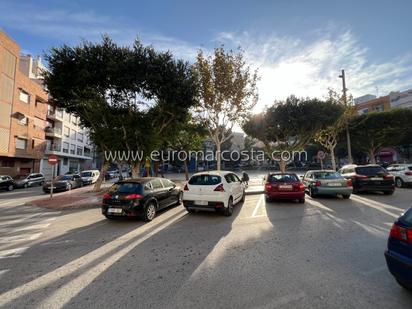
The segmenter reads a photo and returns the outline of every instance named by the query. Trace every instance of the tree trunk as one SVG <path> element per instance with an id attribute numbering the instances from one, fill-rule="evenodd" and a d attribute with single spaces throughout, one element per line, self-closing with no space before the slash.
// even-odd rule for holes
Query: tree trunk
<path id="1" fill-rule="evenodd" d="M 333 170 L 336 171 L 336 162 L 335 155 L 334 151 L 335 147 L 331 147 L 329 150 L 330 152 L 332 167 Z"/>
<path id="2" fill-rule="evenodd" d="M 160 162 L 156 160 L 155 162 L 154 160 L 154 173 L 155 177 L 158 177 L 159 163 Z"/>
<path id="3" fill-rule="evenodd" d="M 161 169 L 160 173 L 162 178 L 164 178 L 164 169 L 163 171 L 164 167 L 164 162 L 162 159 L 161 164 Z"/>
<path id="4" fill-rule="evenodd" d="M 132 178 L 139 178 L 140 176 L 140 169 L 141 163 L 139 162 L 134 162 L 132 165 Z"/>
<path id="5" fill-rule="evenodd" d="M 370 162 L 372 164 L 376 164 L 375 153 L 375 151 L 374 150 L 370 150 L 369 152 Z"/>
<path id="6" fill-rule="evenodd" d="M 221 169 L 221 143 L 217 142 L 216 143 L 216 155 L 217 165 L 216 167 L 219 172 Z"/>
<path id="7" fill-rule="evenodd" d="M 123 167 L 121 163 L 120 162 L 118 163 L 117 164 L 119 172 L 119 180 L 123 180 L 122 167 Z"/>
<path id="8" fill-rule="evenodd" d="M 184 160 L 183 164 L 184 163 L 185 179 L 188 180 L 189 180 L 189 176 L 188 167 L 187 160 Z"/>
<path id="9" fill-rule="evenodd" d="M 99 192 L 101 188 L 101 186 L 104 180 L 105 180 L 105 176 L 108 168 L 110 164 L 109 162 L 105 161 L 102 166 L 101 168 L 99 177 L 94 186 L 92 191 L 95 192 Z"/>
<path id="10" fill-rule="evenodd" d="M 286 161 L 285 161 L 281 159 L 282 160 L 278 161 L 279 166 L 280 170 L 280 172 L 285 173 L 286 169 Z"/>

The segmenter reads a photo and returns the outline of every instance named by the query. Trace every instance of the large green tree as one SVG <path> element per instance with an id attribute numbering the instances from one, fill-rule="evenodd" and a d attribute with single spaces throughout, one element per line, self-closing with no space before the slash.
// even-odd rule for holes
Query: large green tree
<path id="1" fill-rule="evenodd" d="M 226 51 L 221 47 L 215 49 L 213 56 L 207 57 L 201 50 L 197 56 L 197 61 L 195 65 L 195 69 L 198 79 L 200 91 L 200 102 L 198 110 L 197 110 L 207 129 L 210 137 L 216 145 L 217 170 L 221 169 L 221 145 L 230 138 L 233 126 L 237 123 L 240 124 L 245 119 L 257 102 L 257 93 L 256 84 L 258 77 L 256 71 L 252 72 L 245 62 L 242 51 L 236 54 L 232 51 Z"/>
<path id="2" fill-rule="evenodd" d="M 100 43 L 84 42 L 77 46 L 73 47 L 65 45 L 50 50 L 46 57 L 49 64 L 49 72 L 45 72 L 45 83 L 55 105 L 63 108 L 79 117 L 82 125 L 90 130 L 93 143 L 97 146 L 100 151 L 143 151 L 147 154 L 161 144 L 165 132 L 176 124 L 186 119 L 189 108 L 195 105 L 198 88 L 196 79 L 189 64 L 181 60 L 175 60 L 170 52 L 156 52 L 153 47 L 143 46 L 139 40 L 135 41 L 132 47 L 123 47 L 116 44 L 106 35 Z M 133 164 L 134 177 L 136 176 L 141 162 L 136 160 Z"/>

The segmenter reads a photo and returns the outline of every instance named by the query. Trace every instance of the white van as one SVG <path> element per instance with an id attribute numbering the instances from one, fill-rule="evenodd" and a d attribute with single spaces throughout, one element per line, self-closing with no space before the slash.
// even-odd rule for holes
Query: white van
<path id="1" fill-rule="evenodd" d="M 80 173 L 81 179 L 82 179 L 83 185 L 87 185 L 92 184 L 96 182 L 100 175 L 100 172 L 97 170 L 85 170 Z"/>

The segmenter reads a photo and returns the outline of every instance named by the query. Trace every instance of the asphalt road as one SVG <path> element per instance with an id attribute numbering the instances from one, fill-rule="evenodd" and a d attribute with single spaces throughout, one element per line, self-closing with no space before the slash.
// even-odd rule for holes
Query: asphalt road
<path id="1" fill-rule="evenodd" d="M 257 308 L 411 308 L 412 294 L 401 289 L 387 271 L 383 254 L 389 230 L 395 218 L 411 205 L 412 189 L 398 189 L 392 197 L 374 194 L 353 195 L 351 200 L 328 198 L 307 199 L 306 204 L 284 202 L 266 203 L 262 195 L 247 196 L 246 201 L 235 208 L 234 216 L 228 218 L 212 213 L 187 214 L 181 205 L 160 213 L 150 224 L 134 220 L 108 221 L 101 216 L 99 209 L 77 210 L 58 212 L 24 206 L 0 207 L 0 308 Z"/>

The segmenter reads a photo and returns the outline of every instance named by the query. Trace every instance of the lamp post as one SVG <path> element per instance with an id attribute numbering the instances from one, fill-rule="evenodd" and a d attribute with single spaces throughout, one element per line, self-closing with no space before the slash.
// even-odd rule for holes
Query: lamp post
<path id="1" fill-rule="evenodd" d="M 349 132 L 348 123 L 346 123 L 346 130 L 347 146 L 348 158 L 349 164 L 352 164 L 353 162 L 351 146 L 350 134 Z M 345 72 L 342 68 L 341 75 L 338 77 L 342 79 L 343 90 L 343 99 L 345 106 L 348 106 L 347 100 L 347 96 L 346 91 L 347 91 L 346 84 L 345 76 Z"/>

